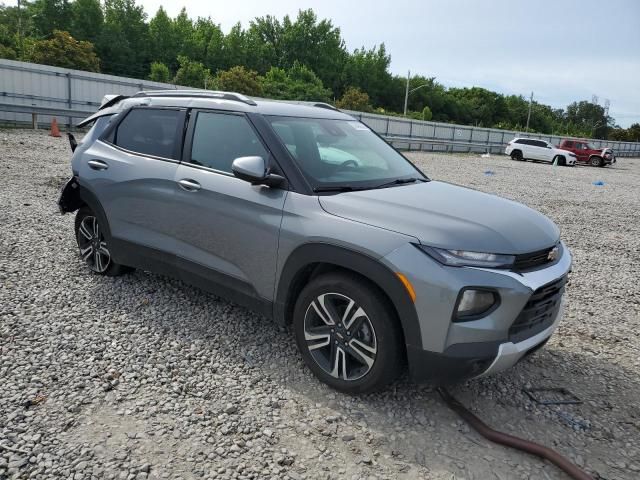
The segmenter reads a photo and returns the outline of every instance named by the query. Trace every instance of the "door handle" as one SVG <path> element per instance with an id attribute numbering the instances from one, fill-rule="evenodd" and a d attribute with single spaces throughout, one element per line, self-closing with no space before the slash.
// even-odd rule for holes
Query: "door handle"
<path id="1" fill-rule="evenodd" d="M 201 186 L 197 181 L 189 179 L 182 179 L 178 181 L 178 183 L 181 188 L 186 191 L 193 192 L 200 190 Z"/>
<path id="2" fill-rule="evenodd" d="M 90 160 L 86 163 L 88 163 L 89 167 L 95 170 L 104 170 L 108 169 L 108 164 L 102 161 L 98 160 Z"/>

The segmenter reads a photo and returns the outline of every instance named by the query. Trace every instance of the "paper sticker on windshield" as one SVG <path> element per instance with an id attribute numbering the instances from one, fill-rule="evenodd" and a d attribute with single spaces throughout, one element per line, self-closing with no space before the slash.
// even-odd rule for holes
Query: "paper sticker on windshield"
<path id="1" fill-rule="evenodd" d="M 354 122 L 348 122 L 349 126 L 350 125 L 356 130 L 368 131 L 369 129 L 366 125 L 362 124 L 363 123 L 352 121 Z"/>

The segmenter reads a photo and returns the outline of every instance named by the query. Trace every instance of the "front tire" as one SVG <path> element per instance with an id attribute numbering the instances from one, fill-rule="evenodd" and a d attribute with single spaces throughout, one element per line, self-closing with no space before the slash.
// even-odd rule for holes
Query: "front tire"
<path id="1" fill-rule="evenodd" d="M 294 310 L 293 325 L 297 345 L 305 362 L 318 379 L 335 389 L 348 394 L 364 394 L 381 389 L 398 377 L 403 364 L 401 336 L 395 314 L 379 289 L 357 275 L 346 272 L 331 272 L 317 277 L 307 284 L 298 297 Z"/>
<path id="2" fill-rule="evenodd" d="M 602 167 L 604 164 L 603 160 L 601 157 L 593 156 L 595 157 L 591 157 L 590 162 L 591 165 L 595 167 Z"/>
<path id="3" fill-rule="evenodd" d="M 517 150 L 516 150 L 511 153 L 511 159 L 515 161 L 521 161 L 523 160 L 523 156 L 521 151 Z"/>
<path id="4" fill-rule="evenodd" d="M 77 244 L 80 251 L 80 255 L 91 271 L 99 275 L 114 276 L 120 275 L 127 272 L 129 268 L 118 264 L 113 261 L 106 238 L 104 235 L 104 230 L 95 214 L 86 206 L 80 209 L 76 215 L 75 222 L 75 232 Z"/>

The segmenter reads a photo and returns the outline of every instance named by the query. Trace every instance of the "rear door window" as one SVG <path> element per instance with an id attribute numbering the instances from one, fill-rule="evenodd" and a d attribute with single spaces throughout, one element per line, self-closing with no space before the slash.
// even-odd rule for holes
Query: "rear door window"
<path id="1" fill-rule="evenodd" d="M 199 111 L 195 120 L 191 150 L 189 157 L 187 161 L 192 164 L 204 166 L 212 169 L 228 173 L 232 172 L 231 165 L 236 158 L 247 156 L 261 156 L 266 160 L 269 156 L 268 152 L 244 115 L 212 112 Z"/>
<path id="2" fill-rule="evenodd" d="M 133 108 L 120 123 L 115 130 L 112 142 L 121 148 L 140 154 L 169 159 L 179 159 L 183 125 L 184 127 L 184 112 L 179 110 L 151 108 Z"/>

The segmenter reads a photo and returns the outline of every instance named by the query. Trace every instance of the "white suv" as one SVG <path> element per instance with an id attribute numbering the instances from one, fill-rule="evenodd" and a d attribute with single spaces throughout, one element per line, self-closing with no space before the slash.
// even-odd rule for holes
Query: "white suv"
<path id="1" fill-rule="evenodd" d="M 550 162 L 557 160 L 557 164 L 561 166 L 574 166 L 576 162 L 576 155 L 570 151 L 558 149 L 553 145 L 543 140 L 527 138 L 515 138 L 506 145 L 505 154 L 510 156 L 514 160 L 534 160 Z"/>

